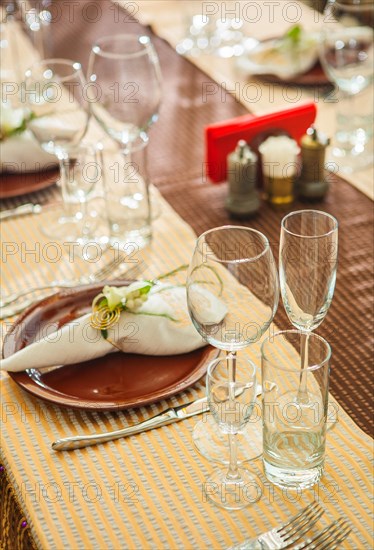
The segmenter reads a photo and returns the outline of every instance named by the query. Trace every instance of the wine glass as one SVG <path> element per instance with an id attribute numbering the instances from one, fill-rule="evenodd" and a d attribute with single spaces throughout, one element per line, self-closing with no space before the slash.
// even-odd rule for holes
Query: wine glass
<path id="1" fill-rule="evenodd" d="M 373 151 L 369 144 L 373 136 L 372 111 L 373 100 L 363 96 L 363 90 L 370 96 L 373 92 L 367 89 L 373 82 L 374 55 L 373 47 L 374 4 L 372 0 L 330 0 L 325 7 L 324 22 L 320 44 L 320 60 L 326 73 L 339 89 L 339 101 L 337 107 L 337 129 L 332 153 L 341 171 L 351 172 L 369 165 L 373 160 Z"/>
<path id="2" fill-rule="evenodd" d="M 281 223 L 279 266 L 279 272 L 281 293 L 285 310 L 290 321 L 294 327 L 303 332 L 301 355 L 302 369 L 307 368 L 308 364 L 308 340 L 310 333 L 320 325 L 325 317 L 329 308 L 333 297 L 336 279 L 338 252 L 338 221 L 332 216 L 324 212 L 313 210 L 294 211 L 284 217 Z M 301 405 L 309 406 L 309 399 L 306 384 L 306 378 L 301 370 L 299 390 L 295 400 Z"/>
<path id="3" fill-rule="evenodd" d="M 20 10 L 23 22 L 24 22 L 26 32 L 30 39 L 32 44 L 38 53 L 40 58 L 46 58 L 50 56 L 52 38 L 52 34 L 50 26 L 52 19 L 52 15 L 50 11 L 52 0 L 17 0 L 17 4 Z"/>
<path id="4" fill-rule="evenodd" d="M 228 436 L 230 452 L 230 458 L 228 468 L 216 470 L 203 485 L 207 498 L 223 508 L 233 510 L 241 509 L 257 501 L 261 494 L 261 484 L 259 478 L 244 468 L 238 468 L 237 451 L 237 435 L 247 424 L 251 415 L 256 395 L 256 366 L 246 359 L 234 357 L 230 354 L 223 358 L 219 358 L 211 362 L 208 367 L 206 380 L 208 401 L 210 410 L 214 419 L 222 433 Z M 235 364 L 235 380 L 231 381 L 230 374 L 233 360 Z"/>
<path id="5" fill-rule="evenodd" d="M 88 126 L 89 114 L 85 92 L 86 83 L 82 72 L 80 63 L 66 59 L 48 59 L 39 61 L 26 71 L 25 78 L 21 92 L 22 102 L 27 106 L 31 113 L 28 124 L 28 128 L 44 150 L 57 156 L 60 166 L 60 183 L 63 202 L 64 214 L 56 222 L 52 222 L 48 227 L 44 226 L 42 231 L 49 237 L 70 240 L 75 240 L 79 219 L 76 215 L 77 202 L 69 191 L 69 172 L 71 164 L 70 151 L 78 146 L 86 132 Z"/>
<path id="6" fill-rule="evenodd" d="M 149 197 L 146 149 L 148 142 L 148 129 L 157 120 L 161 99 L 161 74 L 158 57 L 149 37 L 135 34 L 122 34 L 102 37 L 96 41 L 91 52 L 88 71 L 90 104 L 92 114 L 103 129 L 119 146 L 123 154 L 123 165 L 120 170 L 121 184 L 123 191 L 119 204 L 130 205 L 133 212 L 142 212 L 141 217 L 144 221 L 144 227 L 150 229 L 145 233 L 141 227 L 128 230 L 116 223 L 111 236 L 116 240 L 121 232 L 124 243 L 128 239 L 143 247 L 151 237 L 150 231 L 152 215 Z M 139 182 L 135 187 L 128 182 Z M 112 218 L 112 213 L 108 211 L 108 218 Z M 145 206 L 148 212 L 144 212 Z"/>
<path id="7" fill-rule="evenodd" d="M 105 132 L 119 144 L 123 152 L 128 153 L 133 148 L 148 142 L 148 129 L 158 118 L 158 114 L 161 101 L 161 74 L 158 57 L 149 37 L 135 34 L 121 34 L 112 36 L 106 36 L 97 40 L 92 49 L 89 62 L 88 76 L 92 97 L 90 104 L 92 113 Z"/>
<path id="8" fill-rule="evenodd" d="M 197 240 L 187 276 L 187 302 L 190 316 L 195 327 L 204 339 L 213 346 L 232 355 L 230 378 L 235 382 L 235 353 L 258 341 L 268 328 L 272 321 L 278 305 L 279 291 L 277 271 L 268 240 L 262 233 L 251 228 L 239 226 L 223 226 L 205 232 Z M 210 414 L 195 426 L 193 438 L 196 447 L 206 458 L 221 461 L 225 455 L 224 446 L 227 442 L 218 430 Z M 260 456 L 262 452 L 261 437 L 261 428 L 254 437 L 255 429 L 260 422 L 251 424 L 250 434 L 243 433 L 240 450 L 243 461 Z"/>

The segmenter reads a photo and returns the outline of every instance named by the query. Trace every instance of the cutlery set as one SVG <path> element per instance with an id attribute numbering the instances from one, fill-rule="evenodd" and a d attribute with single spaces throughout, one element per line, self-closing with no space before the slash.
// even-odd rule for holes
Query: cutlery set
<path id="1" fill-rule="evenodd" d="M 124 428 L 119 430 L 90 435 L 76 436 L 59 439 L 52 444 L 52 448 L 57 451 L 66 450 L 71 450 L 109 441 L 136 434 L 183 420 L 203 413 L 209 411 L 209 405 L 206 397 L 202 397 L 187 404 L 168 409 L 164 412 L 144 421 L 129 427 Z M 260 396 L 262 392 L 262 388 L 259 384 L 256 389 L 256 396 Z"/>
<path id="2" fill-rule="evenodd" d="M 3 220 L 17 217 L 25 215 L 36 214 L 40 214 L 42 211 L 43 205 L 30 203 L 26 203 L 15 208 L 1 211 L 0 214 L 0 220 Z"/>
<path id="3" fill-rule="evenodd" d="M 209 407 L 206 396 L 187 404 L 168 409 L 164 412 L 144 421 L 129 427 L 114 431 L 90 435 L 76 436 L 59 439 L 52 444 L 52 448 L 56 451 L 68 450 L 72 450 L 110 441 L 143 432 L 177 422 L 208 411 Z"/>
<path id="4" fill-rule="evenodd" d="M 248 539 L 238 545 L 229 548 L 229 550 L 281 550 L 287 548 L 291 550 L 333 550 L 339 548 L 340 543 L 347 537 L 351 530 L 347 522 L 343 519 L 339 518 L 320 531 L 312 534 L 303 541 L 295 545 L 316 523 L 320 517 L 324 514 L 323 508 L 314 501 L 305 508 L 286 523 L 272 529 L 252 539 Z"/>

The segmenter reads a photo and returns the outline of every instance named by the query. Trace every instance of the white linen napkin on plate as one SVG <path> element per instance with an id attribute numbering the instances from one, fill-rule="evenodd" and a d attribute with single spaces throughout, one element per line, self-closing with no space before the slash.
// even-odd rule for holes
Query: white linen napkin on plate
<path id="1" fill-rule="evenodd" d="M 18 135 L 11 136 L 0 142 L 0 172 L 32 172 L 50 169 L 58 164 L 55 156 L 44 151 L 33 137 L 30 131 L 27 130 Z"/>
<path id="2" fill-rule="evenodd" d="M 168 285 L 156 285 L 150 291 L 146 302 L 138 309 L 136 314 L 126 311 L 122 312 L 118 323 L 108 330 L 108 338 L 121 348 L 123 352 L 151 355 L 172 355 L 190 352 L 206 344 L 191 322 L 187 312 L 186 291 L 184 287 L 165 287 Z M 0 368 L 7 371 L 16 372 L 32 368 L 39 368 L 78 363 L 100 357 L 119 350 L 101 335 L 100 331 L 91 327 L 89 313 L 59 328 L 52 325 L 49 327 L 43 326 L 43 338 L 18 351 L 11 356 L 0 361 Z M 225 306 L 211 294 L 211 300 L 217 300 L 216 307 L 211 308 L 211 322 L 219 322 L 227 313 Z M 160 293 L 160 286 L 165 288 Z"/>

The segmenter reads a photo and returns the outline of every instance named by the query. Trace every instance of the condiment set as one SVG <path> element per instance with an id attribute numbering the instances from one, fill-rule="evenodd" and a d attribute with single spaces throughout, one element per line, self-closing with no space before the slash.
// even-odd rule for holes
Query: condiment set
<path id="1" fill-rule="evenodd" d="M 322 200 L 330 187 L 325 177 L 325 153 L 330 141 L 325 135 L 317 131 L 314 127 L 310 127 L 300 141 L 300 147 L 296 141 L 285 135 L 271 136 L 262 142 L 258 148 L 263 178 L 263 187 L 262 198 L 275 207 L 286 206 L 293 203 L 296 197 L 315 200 Z M 227 156 L 228 195 L 225 202 L 226 207 L 233 217 L 242 218 L 253 216 L 258 210 L 260 206 L 260 196 L 257 186 L 258 177 L 260 168 L 258 155 L 251 149 L 245 140 L 239 140 L 235 149 Z"/>

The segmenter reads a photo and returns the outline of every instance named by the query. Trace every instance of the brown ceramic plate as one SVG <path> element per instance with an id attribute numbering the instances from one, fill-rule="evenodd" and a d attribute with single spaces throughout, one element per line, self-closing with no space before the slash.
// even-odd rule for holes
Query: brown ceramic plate
<path id="1" fill-rule="evenodd" d="M 217 355 L 217 349 L 207 346 L 186 354 L 171 356 L 146 356 L 116 352 L 94 360 L 67 366 L 56 365 L 56 367 L 38 370 L 34 369 L 17 373 L 9 373 L 12 379 L 22 388 L 37 397 L 62 406 L 90 410 L 118 410 L 145 405 L 173 395 L 191 386 L 205 374 L 208 361 Z M 35 304 L 19 317 L 5 339 L 3 353 L 5 357 L 33 342 L 48 323 L 56 323 L 60 326 L 88 312 L 93 298 L 101 289 L 105 283 L 101 283 L 62 291 Z M 125 285 L 130 281 L 115 281 L 110 284 Z"/>
<path id="2" fill-rule="evenodd" d="M 56 182 L 59 176 L 59 171 L 55 169 L 45 171 L 9 173 L 0 173 L 0 199 L 5 199 L 41 190 L 51 185 Z"/>

